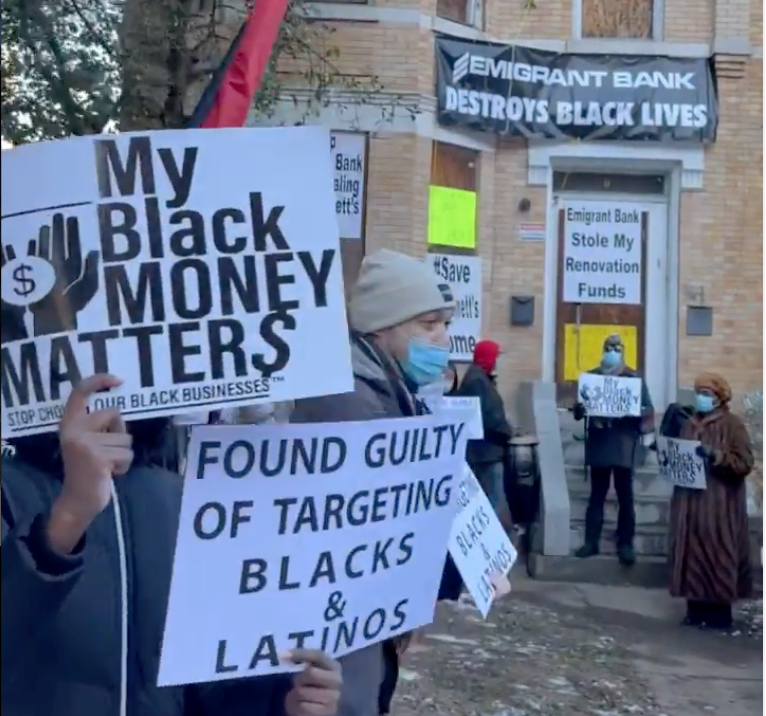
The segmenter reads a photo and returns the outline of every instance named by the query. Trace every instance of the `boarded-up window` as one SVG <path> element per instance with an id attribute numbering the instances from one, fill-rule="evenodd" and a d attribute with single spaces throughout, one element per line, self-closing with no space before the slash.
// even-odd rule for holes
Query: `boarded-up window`
<path id="1" fill-rule="evenodd" d="M 470 191 L 476 191 L 477 179 L 477 166 L 480 152 L 462 147 L 441 142 L 433 142 L 431 174 L 431 184 L 434 185 Z"/>
<path id="2" fill-rule="evenodd" d="M 470 0 L 437 0 L 437 16 L 446 19 L 466 24 L 469 24 L 469 16 Z"/>
<path id="3" fill-rule="evenodd" d="M 618 38 L 649 39 L 653 37 L 654 29 L 653 24 L 654 0 L 581 0 L 582 6 L 582 38 Z"/>
<path id="4" fill-rule="evenodd" d="M 429 193 L 429 251 L 441 252 L 447 247 L 451 253 L 473 255 L 476 247 L 476 231 L 477 177 L 479 152 L 459 146 L 433 141 L 430 189 Z M 453 193 L 458 195 L 447 199 L 450 205 L 441 208 L 448 213 L 442 215 L 439 222 L 433 212 L 437 210 L 430 202 L 434 201 L 433 187 L 445 187 L 452 190 L 461 190 Z M 448 227 L 448 231 L 436 230 L 442 224 Z M 473 206 L 464 206 L 466 197 L 472 200 L 467 202 Z M 470 241 L 465 240 L 470 234 Z"/>

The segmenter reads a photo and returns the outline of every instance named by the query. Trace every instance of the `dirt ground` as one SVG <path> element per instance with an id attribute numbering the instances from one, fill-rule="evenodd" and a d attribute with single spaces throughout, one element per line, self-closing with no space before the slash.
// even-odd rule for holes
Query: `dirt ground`
<path id="1" fill-rule="evenodd" d="M 496 605 L 488 620 L 484 622 L 467 599 L 456 605 L 439 605 L 437 622 L 426 630 L 405 657 L 393 716 L 608 716 L 632 714 L 643 716 L 752 716 L 762 713 L 762 602 L 739 605 L 737 627 L 732 634 L 720 634 L 679 626 L 684 606 L 657 590 L 534 582 L 520 576 L 514 578 L 514 592 Z"/>

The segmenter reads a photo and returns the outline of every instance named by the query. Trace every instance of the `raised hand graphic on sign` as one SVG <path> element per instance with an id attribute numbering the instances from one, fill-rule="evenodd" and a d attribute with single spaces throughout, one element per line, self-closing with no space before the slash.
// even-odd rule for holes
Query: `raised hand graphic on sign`
<path id="1" fill-rule="evenodd" d="M 2 274 L 0 297 L 0 343 L 4 344 L 9 342 L 26 339 L 28 335 L 26 327 L 24 323 L 25 305 L 19 302 L 17 294 L 13 290 L 13 276 L 18 274 L 23 267 L 23 262 L 17 260 L 14 248 L 10 246 L 1 246 L 0 251 L 0 274 Z"/>
<path id="2" fill-rule="evenodd" d="M 54 214 L 51 226 L 46 225 L 41 228 L 37 239 L 30 240 L 27 253 L 29 264 L 34 259 L 51 267 L 53 276 L 49 289 L 41 295 L 28 273 L 18 278 L 19 288 L 32 298 L 28 304 L 34 318 L 34 336 L 41 336 L 77 329 L 76 315 L 94 298 L 99 286 L 98 264 L 99 256 L 98 251 L 90 251 L 83 261 L 78 218 L 74 217 L 64 218 L 63 214 Z"/>

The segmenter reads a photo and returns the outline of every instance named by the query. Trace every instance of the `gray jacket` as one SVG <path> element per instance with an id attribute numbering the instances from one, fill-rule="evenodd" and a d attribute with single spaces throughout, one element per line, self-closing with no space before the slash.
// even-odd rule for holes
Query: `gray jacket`
<path id="1" fill-rule="evenodd" d="M 354 338 L 352 342 L 352 364 L 355 380 L 355 390 L 350 393 L 306 399 L 297 401 L 290 421 L 296 423 L 359 421 L 410 416 L 417 414 L 417 405 L 412 395 L 401 380 L 396 379 L 396 371 L 393 366 L 383 367 L 386 360 L 372 345 L 362 338 Z M 337 716 L 379 716 L 379 694 L 384 675 L 383 644 L 375 644 L 339 659 L 343 669 L 343 690 Z"/>

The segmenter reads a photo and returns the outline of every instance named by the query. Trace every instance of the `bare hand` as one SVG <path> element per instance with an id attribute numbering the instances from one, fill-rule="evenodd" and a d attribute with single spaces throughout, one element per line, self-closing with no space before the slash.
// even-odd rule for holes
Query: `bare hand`
<path id="1" fill-rule="evenodd" d="M 335 716 L 339 705 L 342 683 L 341 665 L 322 651 L 307 649 L 295 649 L 290 654 L 290 661 L 297 664 L 305 664 L 305 668 L 294 677 L 293 688 L 286 698 L 285 709 L 288 716 Z"/>
<path id="2" fill-rule="evenodd" d="M 69 396 L 59 428 L 59 436 L 64 467 L 63 488 L 52 509 L 49 531 L 52 547 L 66 554 L 73 549 L 90 523 L 108 504 L 111 498 L 111 482 L 114 475 L 125 474 L 133 461 L 132 439 L 118 410 L 87 411 L 88 400 L 94 393 L 121 385 L 120 379 L 110 375 L 98 374 L 81 381 Z"/>

